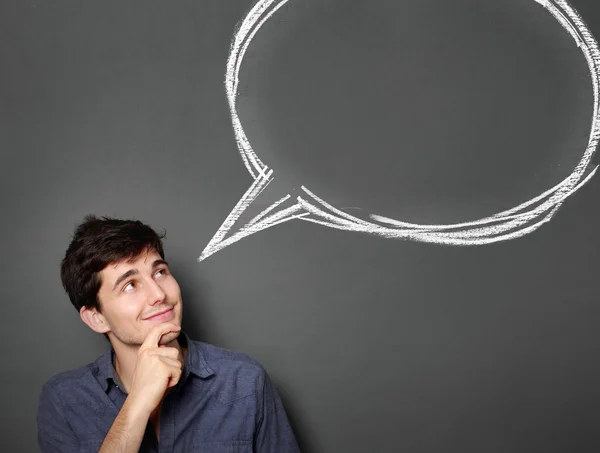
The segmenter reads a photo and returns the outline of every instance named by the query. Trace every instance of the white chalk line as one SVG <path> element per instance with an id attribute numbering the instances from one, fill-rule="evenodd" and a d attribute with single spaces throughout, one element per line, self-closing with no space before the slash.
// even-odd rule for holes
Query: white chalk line
<path id="1" fill-rule="evenodd" d="M 219 247 L 219 245 L 240 216 L 255 199 L 265 185 L 269 183 L 272 177 L 272 170 L 267 173 L 267 176 L 256 179 L 225 220 L 204 250 L 202 254 L 198 259 L 199 261 L 210 255 L 212 250 Z"/>
<path id="2" fill-rule="evenodd" d="M 428 224 L 416 224 L 398 221 L 386 217 L 375 215 L 371 215 L 372 218 L 378 221 L 400 227 L 425 229 L 430 230 L 443 230 L 454 229 L 499 222 L 521 218 L 535 217 L 538 213 L 547 211 L 555 204 L 554 202 L 543 205 L 543 208 L 538 208 L 534 211 L 529 211 L 519 214 L 513 213 L 527 207 L 544 198 L 557 189 L 553 188 L 532 200 L 517 207 L 480 220 L 475 221 L 444 225 Z M 575 187 L 562 197 L 564 199 L 572 194 L 590 180 L 592 176 L 596 173 L 598 167 L 595 167 L 586 178 Z M 554 187 L 565 185 L 564 181 Z"/>
<path id="3" fill-rule="evenodd" d="M 259 231 L 266 229 L 290 220 L 308 215 L 307 213 L 300 213 L 302 207 L 296 204 L 280 211 L 253 225 L 247 225 L 242 228 L 236 233 L 225 240 L 222 240 L 205 249 L 199 259 L 201 261 L 207 258 L 211 255 L 236 242 Z"/>
<path id="4" fill-rule="evenodd" d="M 226 91 L 232 117 L 233 128 L 241 155 L 248 170 L 253 177 L 255 176 L 250 164 L 260 173 L 264 166 L 254 151 L 244 131 L 238 116 L 236 109 L 237 90 L 239 82 L 239 73 L 244 56 L 250 43 L 262 25 L 280 8 L 289 0 L 282 1 L 261 20 L 260 17 L 276 0 L 258 2 L 250 11 L 240 26 L 232 41 L 229 56 L 227 63 L 227 69 L 225 81 Z"/>
<path id="5" fill-rule="evenodd" d="M 281 204 L 282 203 L 288 200 L 291 196 L 288 194 L 270 206 L 265 209 L 251 220 L 252 221 L 248 222 L 247 226 L 252 226 L 264 217 L 271 211 Z"/>
<path id="6" fill-rule="evenodd" d="M 449 245 L 480 245 L 517 238 L 534 231 L 552 219 L 564 201 L 590 180 L 597 171 L 597 166 L 588 172 L 588 166 L 596 150 L 600 137 L 599 96 L 600 74 L 600 53 L 597 42 L 577 12 L 564 0 L 533 0 L 548 11 L 569 34 L 585 57 L 591 76 L 594 100 L 590 136 L 583 157 L 569 176 L 549 190 L 515 207 L 481 219 L 453 224 L 420 224 L 405 222 L 374 214 L 369 214 L 370 221 L 353 216 L 334 207 L 303 186 L 303 190 L 311 197 L 312 203 L 298 196 L 297 203 L 278 212 L 273 212 L 291 198 L 289 194 L 274 202 L 242 227 L 239 231 L 228 238 L 224 238 L 245 210 L 262 192 L 273 178 L 273 170 L 264 165 L 255 152 L 244 130 L 236 109 L 240 70 L 246 51 L 259 30 L 288 0 L 262 0 L 257 2 L 237 27 L 231 42 L 225 77 L 225 86 L 236 142 L 243 161 L 254 182 L 233 209 L 197 260 L 202 260 L 231 244 L 259 231 L 293 219 L 298 219 L 342 230 L 372 234 L 388 238 L 404 239 Z"/>

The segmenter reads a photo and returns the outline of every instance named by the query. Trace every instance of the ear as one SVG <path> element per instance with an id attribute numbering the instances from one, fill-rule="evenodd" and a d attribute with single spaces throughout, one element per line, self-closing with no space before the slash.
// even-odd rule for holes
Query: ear
<path id="1" fill-rule="evenodd" d="M 87 325 L 93 330 L 98 333 L 105 333 L 110 331 L 110 327 L 105 317 L 94 308 L 81 307 L 80 312 L 80 316 L 83 322 Z"/>

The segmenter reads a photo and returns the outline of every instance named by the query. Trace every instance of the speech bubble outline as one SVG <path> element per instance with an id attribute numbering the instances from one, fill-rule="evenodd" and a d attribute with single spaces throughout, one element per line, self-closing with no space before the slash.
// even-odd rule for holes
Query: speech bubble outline
<path id="1" fill-rule="evenodd" d="M 369 213 L 370 221 L 353 216 L 334 207 L 304 186 L 300 187 L 309 198 L 298 197 L 293 205 L 277 210 L 282 205 L 291 198 L 290 193 L 279 199 L 261 212 L 232 235 L 226 236 L 245 210 L 253 203 L 274 178 L 274 172 L 259 159 L 246 135 L 236 109 L 237 92 L 240 70 L 244 56 L 252 40 L 263 24 L 290 0 L 259 0 L 242 20 L 233 35 L 226 67 L 225 86 L 237 146 L 246 167 L 254 181 L 227 217 L 203 251 L 197 261 L 202 260 L 230 245 L 257 232 L 293 219 L 298 219 L 342 230 L 372 234 L 387 238 L 402 239 L 450 245 L 481 245 L 518 238 L 534 231 L 551 220 L 566 199 L 578 190 L 595 175 L 598 165 L 588 172 L 588 167 L 597 147 L 600 136 L 600 53 L 597 42 L 576 10 L 566 0 L 533 0 L 549 11 L 552 15 L 571 36 L 584 55 L 590 72 L 594 98 L 591 130 L 588 144 L 581 160 L 570 175 L 561 182 L 543 193 L 515 207 L 481 219 L 460 223 L 436 225 L 427 225 L 405 222 Z"/>

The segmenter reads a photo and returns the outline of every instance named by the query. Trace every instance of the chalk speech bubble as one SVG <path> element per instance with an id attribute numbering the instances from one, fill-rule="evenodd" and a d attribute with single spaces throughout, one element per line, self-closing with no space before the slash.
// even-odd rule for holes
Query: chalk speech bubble
<path id="1" fill-rule="evenodd" d="M 254 180 L 200 255 L 198 262 L 244 238 L 265 229 L 293 219 L 298 219 L 342 230 L 372 234 L 388 238 L 403 239 L 449 245 L 480 245 L 518 238 L 534 231 L 552 218 L 565 200 L 591 179 L 598 168 L 588 169 L 600 138 L 600 52 L 596 41 L 578 13 L 566 0 L 533 0 L 550 12 L 572 38 L 585 57 L 590 72 L 594 98 L 591 131 L 585 152 L 571 174 L 558 184 L 539 195 L 512 208 L 482 219 L 452 224 L 419 224 L 401 221 L 369 213 L 368 220 L 351 215 L 333 206 L 305 187 L 300 188 L 305 193 L 294 201 L 289 193 L 269 206 L 233 233 L 229 234 L 240 217 L 265 189 L 274 178 L 274 171 L 262 162 L 255 152 L 243 128 L 236 107 L 240 70 L 246 51 L 258 31 L 288 0 L 259 0 L 243 19 L 233 36 L 226 68 L 225 87 L 237 146 L 246 168 Z"/>

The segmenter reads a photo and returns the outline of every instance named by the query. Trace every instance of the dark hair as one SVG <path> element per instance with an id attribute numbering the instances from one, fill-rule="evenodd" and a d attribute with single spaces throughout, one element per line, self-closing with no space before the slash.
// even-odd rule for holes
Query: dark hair
<path id="1" fill-rule="evenodd" d="M 61 277 L 62 283 L 73 305 L 79 312 L 82 307 L 93 308 L 101 312 L 101 305 L 97 296 L 102 282 L 99 274 L 107 265 L 125 260 L 134 259 L 146 250 L 155 251 L 164 259 L 162 239 L 166 236 L 165 231 L 160 235 L 147 225 L 135 220 L 122 220 L 106 217 L 99 218 L 93 215 L 86 215 L 84 220 L 76 229 L 70 244 L 61 263 Z"/>

